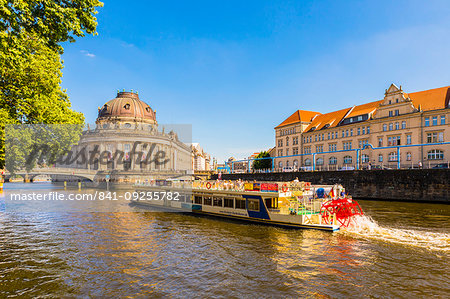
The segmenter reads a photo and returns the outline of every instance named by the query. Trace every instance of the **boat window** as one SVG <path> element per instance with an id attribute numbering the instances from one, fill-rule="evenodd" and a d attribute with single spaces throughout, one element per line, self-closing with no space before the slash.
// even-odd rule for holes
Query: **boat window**
<path id="1" fill-rule="evenodd" d="M 233 208 L 234 206 L 234 202 L 233 198 L 225 198 L 224 201 L 224 207 Z"/>
<path id="2" fill-rule="evenodd" d="M 212 205 L 212 201 L 211 197 L 207 196 L 206 196 L 202 198 L 204 199 L 204 200 L 203 204 L 206 205 Z"/>
<path id="3" fill-rule="evenodd" d="M 235 201 L 235 208 L 238 209 L 246 209 L 246 207 L 245 200 L 241 198 L 236 198 Z"/>
<path id="4" fill-rule="evenodd" d="M 222 207 L 223 198 L 214 197 L 216 198 L 213 199 L 213 205 L 216 206 Z"/>
<path id="5" fill-rule="evenodd" d="M 195 196 L 194 199 L 194 203 L 197 204 L 202 204 L 202 197 L 200 196 Z"/>
<path id="6" fill-rule="evenodd" d="M 265 198 L 265 203 L 267 208 L 271 209 L 278 208 L 278 199 L 276 198 Z"/>
<path id="7" fill-rule="evenodd" d="M 259 200 L 257 199 L 248 199 L 248 210 L 253 211 L 255 211 L 259 212 L 260 210 L 259 204 Z"/>

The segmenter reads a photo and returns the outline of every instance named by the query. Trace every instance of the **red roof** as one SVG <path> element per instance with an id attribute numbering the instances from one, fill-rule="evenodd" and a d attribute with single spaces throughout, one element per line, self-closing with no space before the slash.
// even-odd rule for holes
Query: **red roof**
<path id="1" fill-rule="evenodd" d="M 298 110 L 295 112 L 275 128 L 276 129 L 285 126 L 301 122 L 307 122 L 307 123 L 311 122 L 313 118 L 317 115 L 321 115 L 321 113 L 312 111 L 300 110 Z"/>
<path id="2" fill-rule="evenodd" d="M 444 108 L 448 107 L 449 103 L 450 95 L 450 86 L 433 89 L 417 92 L 407 94 L 410 98 L 416 108 L 419 108 L 419 104 L 421 107 L 421 109 L 425 111 L 430 110 L 444 109 Z"/>

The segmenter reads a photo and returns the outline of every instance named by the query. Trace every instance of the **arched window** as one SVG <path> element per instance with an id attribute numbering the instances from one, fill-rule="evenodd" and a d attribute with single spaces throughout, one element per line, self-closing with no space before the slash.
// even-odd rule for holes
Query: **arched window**
<path id="1" fill-rule="evenodd" d="M 282 168 L 283 164 L 282 161 L 279 161 L 279 168 Z"/>
<path id="2" fill-rule="evenodd" d="M 411 152 L 408 152 L 406 156 L 406 160 L 409 161 L 411 161 L 412 157 L 412 156 Z"/>
<path id="3" fill-rule="evenodd" d="M 286 161 L 286 167 L 289 167 L 289 161 Z"/>
<path id="4" fill-rule="evenodd" d="M 433 149 L 433 150 L 428 151 L 428 156 L 427 154 L 428 160 L 443 160 L 444 158 L 444 154 L 442 150 Z"/>
<path id="5" fill-rule="evenodd" d="M 390 162 L 398 161 L 398 157 L 397 152 L 390 152 L 388 156 L 389 163 Z"/>
<path id="6" fill-rule="evenodd" d="M 323 158 L 319 157 L 321 158 L 317 158 L 316 161 L 316 165 L 323 165 L 324 163 L 324 162 Z"/>
<path id="7" fill-rule="evenodd" d="M 393 129 L 393 125 L 391 122 L 389 125 L 389 131 L 392 131 Z"/>
<path id="8" fill-rule="evenodd" d="M 381 154 L 378 155 L 378 160 L 379 162 L 383 162 L 383 155 Z"/>
<path id="9" fill-rule="evenodd" d="M 330 157 L 329 160 L 329 164 L 332 165 L 336 165 L 337 163 L 337 158 L 335 157 Z"/>
<path id="10" fill-rule="evenodd" d="M 387 124 L 383 124 L 383 131 L 387 131 Z"/>
<path id="11" fill-rule="evenodd" d="M 352 162 L 352 157 L 350 156 L 344 156 L 344 164 L 351 164 Z"/>
<path id="12" fill-rule="evenodd" d="M 294 160 L 293 162 L 293 166 L 296 167 L 298 167 L 298 160 Z"/>
<path id="13" fill-rule="evenodd" d="M 369 155 L 367 154 L 363 154 L 362 157 L 361 161 L 363 162 L 361 163 L 368 163 L 369 161 Z"/>
<path id="14" fill-rule="evenodd" d="M 398 130 L 399 130 L 400 126 L 399 128 L 399 122 L 396 122 L 395 125 L 395 129 Z"/>
<path id="15" fill-rule="evenodd" d="M 304 162 L 305 166 L 311 166 L 311 159 L 308 158 L 304 160 L 306 161 Z"/>
<path id="16" fill-rule="evenodd" d="M 406 121 L 402 121 L 402 129 L 406 129 Z"/>

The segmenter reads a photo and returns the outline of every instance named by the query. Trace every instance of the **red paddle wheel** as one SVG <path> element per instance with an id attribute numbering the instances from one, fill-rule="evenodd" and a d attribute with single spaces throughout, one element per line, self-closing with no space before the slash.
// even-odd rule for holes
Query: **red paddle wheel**
<path id="1" fill-rule="evenodd" d="M 348 227 L 352 220 L 353 216 L 359 215 L 363 215 L 363 211 L 357 202 L 351 199 L 347 198 L 339 198 L 325 201 L 322 205 L 320 211 L 322 218 L 322 224 L 338 224 L 342 227 Z M 337 223 L 333 223 L 334 214 L 335 215 Z"/>

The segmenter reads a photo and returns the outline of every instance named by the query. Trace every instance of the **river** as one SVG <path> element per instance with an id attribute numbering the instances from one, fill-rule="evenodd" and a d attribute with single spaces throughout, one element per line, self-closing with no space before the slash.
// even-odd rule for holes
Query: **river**
<path id="1" fill-rule="evenodd" d="M 343 297 L 447 297 L 450 292 L 450 205 L 438 204 L 388 202 L 360 200 L 360 204 L 367 215 L 359 219 L 357 227 L 334 233 L 311 230 L 298 230 L 242 223 L 175 213 L 138 212 L 137 208 L 120 202 L 111 212 L 87 212 L 49 211 L 34 212 L 10 211 L 0 206 L 0 298 L 29 297 L 196 297 L 309 297 L 314 298 Z M 2 194 L 3 200 L 11 192 L 46 192 L 58 188 L 46 183 L 34 184 L 7 183 Z"/>

